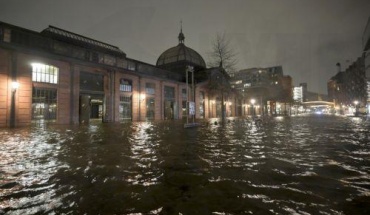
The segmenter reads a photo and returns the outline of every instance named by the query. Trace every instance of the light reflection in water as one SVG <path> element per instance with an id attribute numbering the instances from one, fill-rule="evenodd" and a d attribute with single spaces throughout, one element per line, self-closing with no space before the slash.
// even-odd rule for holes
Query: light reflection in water
<path id="1" fill-rule="evenodd" d="M 268 119 L 260 126 L 249 119 L 229 119 L 224 123 L 206 120 L 199 128 L 183 129 L 183 122 L 151 122 L 112 124 L 93 123 L 79 126 L 49 126 L 0 131 L 0 214 L 32 214 L 36 213 L 55 214 L 252 214 L 368 214 L 370 202 L 370 157 L 369 136 L 370 122 L 361 119 L 315 115 L 317 116 L 273 118 Z"/>

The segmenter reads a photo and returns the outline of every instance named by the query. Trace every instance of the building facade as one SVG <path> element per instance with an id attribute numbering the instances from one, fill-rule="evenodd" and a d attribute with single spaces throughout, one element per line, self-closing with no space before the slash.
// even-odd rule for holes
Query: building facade
<path id="1" fill-rule="evenodd" d="M 366 99 L 367 107 L 367 113 L 370 114 L 370 16 L 364 31 L 363 38 L 362 43 L 363 41 L 363 52 L 362 56 L 364 60 L 364 66 L 365 70 L 366 82 L 367 100 Z"/>
<path id="2" fill-rule="evenodd" d="M 293 98 L 293 91 L 292 78 L 289 76 L 284 76 L 282 66 L 275 66 L 277 67 L 259 68 L 253 68 L 241 70 L 235 73 L 231 79 L 231 87 L 243 95 L 245 107 L 247 113 L 268 114 L 274 115 L 277 114 L 282 114 L 284 111 L 289 109 L 286 104 L 291 103 Z M 254 101 L 252 105 L 251 100 Z"/>
<path id="3" fill-rule="evenodd" d="M 359 57 L 356 61 L 351 64 L 345 71 L 340 71 L 328 81 L 327 85 L 328 89 L 328 97 L 330 101 L 333 101 L 336 107 L 341 109 L 341 112 L 345 112 L 350 108 L 357 108 L 356 112 L 360 111 L 362 112 L 366 112 L 367 98 L 367 84 L 365 72 L 364 57 Z"/>
<path id="4" fill-rule="evenodd" d="M 55 27 L 50 26 L 41 32 L 36 32 L 5 23 L 0 22 L 0 127 L 9 127 L 28 125 L 32 122 L 52 122 L 60 124 L 70 124 L 87 123 L 92 120 L 100 120 L 104 122 L 109 122 L 180 119 L 187 116 L 186 105 L 190 97 L 196 103 L 195 118 L 208 118 L 213 116 L 211 109 L 213 99 L 209 90 L 210 78 L 214 73 L 223 77 L 222 68 L 207 69 L 201 56 L 194 55 L 194 51 L 184 45 L 184 38 L 179 39 L 179 44 L 182 48 L 170 59 L 165 58 L 169 52 L 164 52 L 157 61 L 157 65 L 153 65 L 129 58 L 118 47 Z M 187 66 L 193 66 L 196 79 L 196 83 L 189 91 L 182 73 Z M 224 104 L 225 111 L 231 116 L 235 115 L 235 108 Z M 230 93 L 229 98 L 233 101 L 235 96 Z M 181 68 L 182 72 L 172 70 Z M 193 93 L 189 98 L 187 91 Z"/>

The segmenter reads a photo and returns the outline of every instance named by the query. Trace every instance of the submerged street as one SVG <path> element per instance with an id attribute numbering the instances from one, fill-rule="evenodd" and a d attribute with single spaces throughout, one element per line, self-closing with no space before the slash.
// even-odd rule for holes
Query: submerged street
<path id="1" fill-rule="evenodd" d="M 182 121 L 141 122 L 118 124 L 104 124 L 94 121 L 89 125 L 68 126 L 64 125 L 33 126 L 29 128 L 4 129 L 0 130 L 0 214 L 215 214 L 370 214 L 370 121 L 362 118 L 319 115 L 280 117 L 271 118 L 258 126 L 245 119 L 231 118 L 223 125 L 210 120 L 201 122 L 201 127 L 184 129 Z"/>

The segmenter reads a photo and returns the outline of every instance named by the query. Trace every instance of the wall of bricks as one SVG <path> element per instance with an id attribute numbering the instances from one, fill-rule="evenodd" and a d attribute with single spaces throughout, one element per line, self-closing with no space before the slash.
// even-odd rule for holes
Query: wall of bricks
<path id="1" fill-rule="evenodd" d="M 0 127 L 5 127 L 8 125 L 10 106 L 10 101 L 11 91 L 10 87 L 11 81 L 9 77 L 10 71 L 10 66 L 11 56 L 9 51 L 4 50 L 0 49 Z"/>
<path id="2" fill-rule="evenodd" d="M 185 83 L 162 79 L 157 77 L 147 76 L 123 69 L 116 69 L 95 64 L 66 60 L 66 58 L 44 57 L 18 52 L 13 52 L 0 48 L 0 127 L 4 127 L 9 126 L 11 102 L 11 78 L 12 64 L 16 67 L 17 80 L 20 85 L 15 95 L 16 103 L 15 109 L 16 121 L 16 126 L 20 126 L 29 125 L 32 121 L 32 91 L 33 87 L 40 88 L 49 88 L 57 90 L 57 117 L 54 123 L 61 124 L 79 124 L 80 75 L 81 72 L 85 72 L 103 75 L 104 79 L 104 115 L 103 120 L 111 122 L 118 122 L 121 120 L 119 110 L 120 100 L 120 96 L 125 95 L 132 95 L 132 121 L 147 121 L 146 102 L 149 98 L 154 98 L 154 120 L 161 120 L 165 119 L 164 112 L 164 103 L 165 105 L 164 90 L 165 86 L 173 87 L 175 91 L 174 106 L 174 112 L 175 119 L 183 119 L 182 102 L 186 100 L 182 94 L 182 89 L 186 89 Z M 59 68 L 59 80 L 57 84 L 32 82 L 32 63 L 40 63 L 54 66 Z M 210 95 L 207 90 L 207 84 L 205 83 L 196 86 L 195 96 L 196 108 L 196 118 L 203 118 L 200 114 L 200 93 L 204 92 L 204 118 L 216 117 L 216 104 L 211 102 L 216 99 Z M 132 81 L 132 92 L 120 92 L 120 79 L 128 79 Z M 236 103 L 234 98 L 230 96 L 229 100 L 233 105 L 226 105 L 226 112 L 235 115 L 235 107 Z M 154 94 L 146 95 L 146 83 L 151 83 L 155 85 L 155 90 Z"/>

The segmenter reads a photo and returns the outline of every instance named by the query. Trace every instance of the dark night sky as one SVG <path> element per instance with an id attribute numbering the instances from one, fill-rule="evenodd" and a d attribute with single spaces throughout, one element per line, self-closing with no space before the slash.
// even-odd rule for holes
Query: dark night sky
<path id="1" fill-rule="evenodd" d="M 177 37 L 180 29 L 180 20 L 183 19 L 183 31 L 186 37 L 185 44 L 197 51 L 207 60 L 211 41 L 218 32 L 225 32 L 231 41 L 238 55 L 238 69 L 283 65 L 284 74 L 292 76 L 295 86 L 302 82 L 308 82 L 308 90 L 322 93 L 326 93 L 326 83 L 337 71 L 335 64 L 339 61 L 344 69 L 361 54 L 362 46 L 362 35 L 370 14 L 370 0 L 232 0 L 228 1 L 216 0 L 190 0 L 185 1 L 173 0 L 153 0 L 139 1 L 109 0 L 65 0 L 61 1 L 53 0 L 0 0 L 0 20 L 18 26 L 40 32 L 49 25 L 54 26 L 117 46 L 126 53 L 128 57 L 155 65 L 157 59 L 162 52 L 178 43 Z"/>

